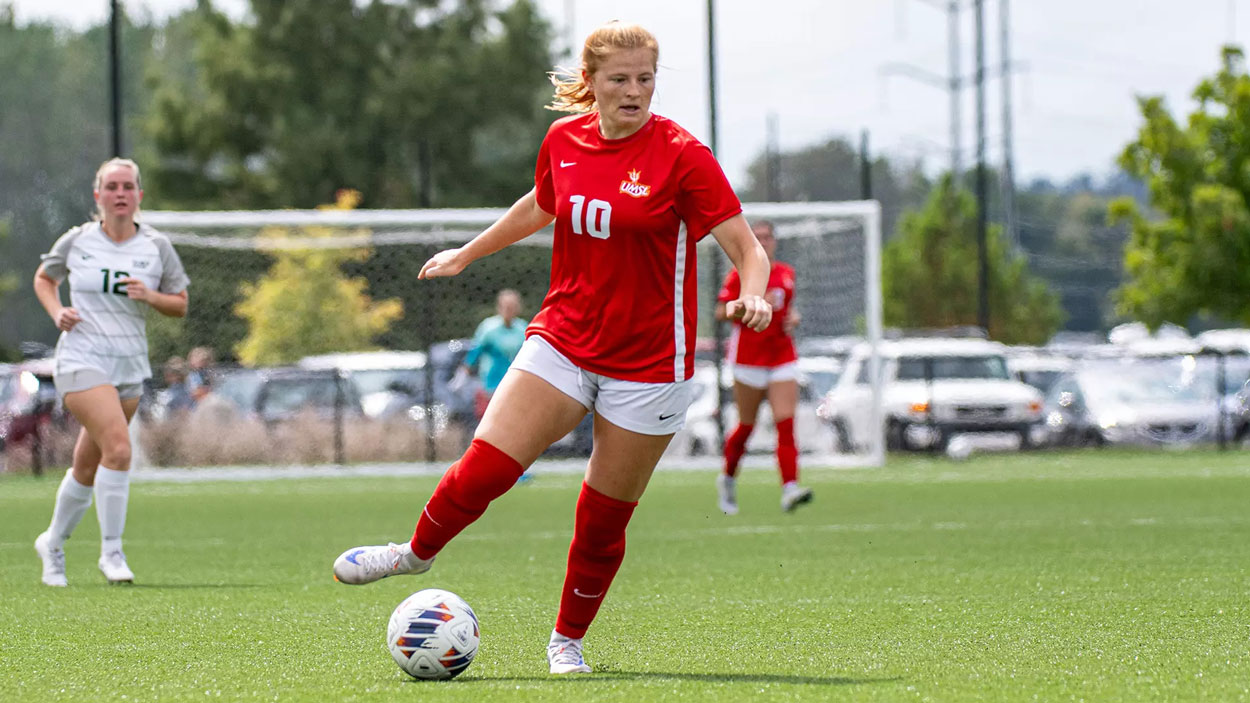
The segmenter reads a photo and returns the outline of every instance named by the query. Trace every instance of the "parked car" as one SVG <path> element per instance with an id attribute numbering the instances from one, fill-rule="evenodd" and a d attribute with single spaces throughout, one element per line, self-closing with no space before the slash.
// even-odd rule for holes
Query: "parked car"
<path id="1" fill-rule="evenodd" d="M 331 370 L 320 370 L 293 368 L 273 368 L 264 370 L 262 381 L 257 391 L 254 409 L 256 416 L 267 424 L 272 424 L 291 420 L 302 414 L 311 414 L 320 419 L 328 420 L 340 415 L 345 418 L 360 417 L 364 415 L 360 395 L 355 386 L 342 373 Z"/>
<path id="2" fill-rule="evenodd" d="M 359 397 L 364 415 L 372 419 L 388 419 L 405 414 L 414 406 L 425 406 L 427 379 L 426 374 L 427 354 L 420 351 L 370 351 L 326 354 L 305 357 L 296 364 L 302 369 L 327 371 L 336 370 L 352 383 Z"/>
<path id="3" fill-rule="evenodd" d="M 1052 443 L 1071 446 L 1114 444 L 1185 446 L 1214 440 L 1220 405 L 1214 389 L 1208 383 L 1197 381 L 1192 371 L 1193 357 L 1164 359 L 1129 358 L 1118 360 L 1096 360 L 1087 362 L 1055 383 L 1047 397 L 1045 411 L 1046 424 Z"/>
<path id="4" fill-rule="evenodd" d="M 11 365 L 0 365 L 0 450 L 25 441 L 49 423 L 59 410 L 60 404 L 52 379 L 53 359 L 34 359 Z"/>
<path id="5" fill-rule="evenodd" d="M 1038 390 L 1012 377 L 1008 371 L 1005 345 L 980 339 L 925 338 L 885 341 L 879 344 L 882 401 L 887 449 L 943 449 L 950 438 L 959 433 L 1013 433 L 1019 437 L 1021 446 L 1029 446 L 1044 437 L 1041 428 L 1042 395 Z M 833 429 L 840 442 L 856 452 L 870 445 L 872 436 L 872 387 L 869 381 L 870 348 L 865 344 L 857 347 L 848 360 L 846 369 L 820 408 L 820 415 Z"/>
<path id="6" fill-rule="evenodd" d="M 1056 380 L 1076 367 L 1076 363 L 1072 358 L 1031 347 L 1011 347 L 1008 352 L 1007 362 L 1012 377 L 1038 389 L 1044 396 Z"/>
<path id="7" fill-rule="evenodd" d="M 693 380 L 696 395 L 687 413 L 686 427 L 673 439 L 674 452 L 684 455 L 700 455 L 720 453 L 715 416 L 723 415 L 726 431 L 731 430 L 738 420 L 737 411 L 732 394 L 732 364 L 723 364 L 721 384 L 725 390 L 726 404 L 718 410 L 715 383 L 715 364 L 708 362 L 696 362 Z M 830 452 L 836 449 L 832 428 L 817 417 L 817 407 L 828 391 L 837 381 L 843 364 L 836 359 L 825 357 L 799 357 L 799 397 L 795 415 L 795 433 L 801 452 Z M 776 447 L 776 432 L 770 405 L 766 401 L 760 407 L 754 430 L 747 446 L 748 453 L 772 453 Z"/>

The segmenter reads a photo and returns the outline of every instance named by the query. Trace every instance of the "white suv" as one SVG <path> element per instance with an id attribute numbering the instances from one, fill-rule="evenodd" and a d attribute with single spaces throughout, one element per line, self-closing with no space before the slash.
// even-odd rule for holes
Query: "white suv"
<path id="1" fill-rule="evenodd" d="M 915 338 L 881 342 L 879 346 L 882 396 L 887 449 L 941 449 L 953 435 L 963 433 L 1010 432 L 1019 436 L 1022 447 L 1030 446 L 1036 438 L 1041 417 L 1042 396 L 1035 388 L 1012 378 L 1008 370 L 1005 345 L 980 339 Z M 864 344 L 853 351 L 842 376 L 818 409 L 818 414 L 832 426 L 844 451 L 856 451 L 872 444 L 872 387 L 869 382 L 869 348 Z"/>

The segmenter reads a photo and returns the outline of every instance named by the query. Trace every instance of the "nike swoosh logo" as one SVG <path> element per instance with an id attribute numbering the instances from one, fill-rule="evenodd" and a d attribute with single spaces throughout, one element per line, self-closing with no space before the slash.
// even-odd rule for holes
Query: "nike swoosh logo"
<path id="1" fill-rule="evenodd" d="M 598 598 L 602 596 L 602 592 L 595 594 L 591 595 L 585 594 L 581 592 L 576 588 L 574 588 L 573 593 L 577 596 L 584 598 L 590 598 L 588 599 Z"/>
<path id="2" fill-rule="evenodd" d="M 676 415 L 678 413 L 671 413 L 667 415 L 660 415 L 658 420 L 662 421 L 666 420 Z"/>
<path id="3" fill-rule="evenodd" d="M 561 168 L 567 167 L 569 166 L 576 165 L 577 162 L 568 162 L 561 160 L 560 165 Z"/>

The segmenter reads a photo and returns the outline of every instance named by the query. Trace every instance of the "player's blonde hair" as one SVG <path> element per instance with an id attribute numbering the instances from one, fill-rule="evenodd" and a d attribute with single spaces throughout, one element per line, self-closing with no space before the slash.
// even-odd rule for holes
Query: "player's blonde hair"
<path id="1" fill-rule="evenodd" d="M 567 112 L 589 112 L 597 109 L 595 97 L 583 74 L 593 75 L 608 55 L 617 50 L 647 49 L 652 52 L 653 64 L 658 64 L 658 43 L 654 35 L 639 25 L 614 20 L 597 28 L 586 38 L 583 49 L 581 70 L 559 66 L 548 75 L 555 88 L 554 97 L 548 109 Z"/>
<path id="2" fill-rule="evenodd" d="M 136 162 L 128 158 L 115 157 L 105 162 L 98 168 L 93 181 L 93 191 L 99 191 L 103 183 L 103 176 L 108 169 L 119 166 L 129 167 L 134 172 L 136 183 L 136 187 L 142 191 L 142 178 L 140 168 Z M 101 221 L 105 218 L 102 210 L 98 204 L 94 218 Z M 138 210 L 136 207 L 136 219 L 138 215 Z"/>

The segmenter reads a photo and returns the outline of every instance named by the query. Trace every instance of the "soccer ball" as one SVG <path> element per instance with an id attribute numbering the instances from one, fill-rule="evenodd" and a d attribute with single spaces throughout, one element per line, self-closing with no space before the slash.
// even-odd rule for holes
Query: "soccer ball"
<path id="1" fill-rule="evenodd" d="M 457 676 L 469 666 L 477 652 L 480 641 L 479 621 L 472 609 L 463 599 L 448 591 L 436 589 L 426 589 L 413 594 L 400 603 L 390 618 L 387 631 L 387 647 L 399 667 L 414 678 L 426 680 L 445 680 Z"/>

